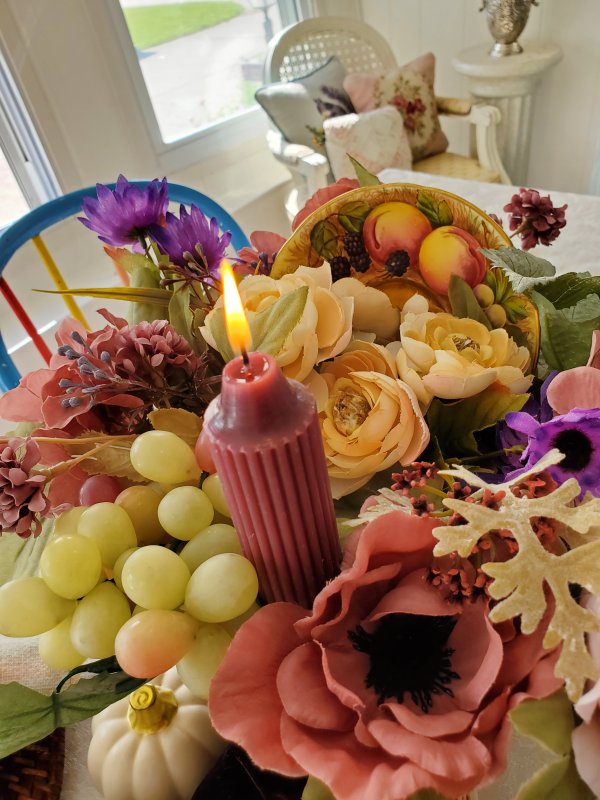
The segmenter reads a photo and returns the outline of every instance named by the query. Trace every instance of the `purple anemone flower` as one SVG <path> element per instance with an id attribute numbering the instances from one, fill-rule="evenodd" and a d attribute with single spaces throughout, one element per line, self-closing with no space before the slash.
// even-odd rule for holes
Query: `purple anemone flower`
<path id="1" fill-rule="evenodd" d="M 162 252 L 167 255 L 172 263 L 185 268 L 191 259 L 196 261 L 201 258 L 206 270 L 213 275 L 217 274 L 226 249 L 231 239 L 231 232 L 225 232 L 221 234 L 217 220 L 213 218 L 207 218 L 198 207 L 192 204 L 189 212 L 181 205 L 179 218 L 171 212 L 167 212 L 165 226 L 153 225 L 149 233 Z"/>
<path id="2" fill-rule="evenodd" d="M 557 416 L 546 422 L 540 423 L 529 414 L 522 412 L 507 413 L 505 420 L 510 428 L 527 435 L 527 447 L 523 454 L 521 461 L 525 468 L 532 466 L 549 451 L 555 447 L 566 456 L 560 463 L 549 468 L 548 471 L 555 481 L 562 483 L 570 478 L 576 478 L 581 488 L 581 499 L 588 490 L 595 496 L 600 497 L 600 409 L 574 409 L 566 414 Z M 520 470 L 512 474 L 517 475 Z"/>
<path id="3" fill-rule="evenodd" d="M 87 216 L 78 218 L 86 227 L 97 233 L 101 241 L 114 246 L 122 246 L 138 242 L 140 238 L 146 235 L 150 226 L 162 222 L 168 207 L 168 184 L 166 178 L 153 180 L 144 188 L 131 184 L 123 175 L 119 175 L 114 192 L 104 184 L 96 184 L 97 198 L 85 197 L 82 204 L 82 211 Z"/>

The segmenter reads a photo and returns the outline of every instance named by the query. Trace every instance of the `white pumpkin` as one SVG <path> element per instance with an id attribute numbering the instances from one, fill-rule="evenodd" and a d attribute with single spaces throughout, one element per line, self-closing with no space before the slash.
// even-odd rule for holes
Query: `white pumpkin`
<path id="1" fill-rule="evenodd" d="M 190 800 L 195 790 L 224 749 L 225 743 L 213 729 L 205 702 L 194 696 L 181 681 L 175 668 L 168 671 L 102 711 L 92 719 L 92 736 L 88 753 L 88 768 L 95 784 L 106 800 Z"/>

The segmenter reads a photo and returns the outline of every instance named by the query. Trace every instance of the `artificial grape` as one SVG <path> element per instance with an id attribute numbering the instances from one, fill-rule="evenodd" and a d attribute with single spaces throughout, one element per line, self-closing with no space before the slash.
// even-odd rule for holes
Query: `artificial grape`
<path id="1" fill-rule="evenodd" d="M 207 436 L 203 430 L 197 440 L 195 447 L 195 454 L 197 462 L 201 470 L 205 472 L 212 473 L 216 472 L 216 468 L 213 462 L 210 444 Z"/>
<path id="2" fill-rule="evenodd" d="M 85 657 L 75 649 L 71 641 L 70 634 L 72 615 L 70 615 L 55 627 L 40 636 L 38 643 L 39 654 L 43 662 L 52 669 L 63 670 L 70 670 L 84 662 Z"/>
<path id="3" fill-rule="evenodd" d="M 0 589 L 0 634 L 11 637 L 26 637 L 38 635 L 56 627 L 61 621 L 74 612 L 76 605 L 75 601 L 60 597 L 52 591 L 41 577 L 27 577 L 6 582 Z"/>
<path id="4" fill-rule="evenodd" d="M 133 602 L 147 609 L 174 609 L 183 604 L 186 586 L 190 578 L 190 571 L 181 557 L 169 549 L 156 545 L 149 545 L 139 549 L 127 559 L 122 569 L 121 578 L 124 591 Z"/>
<path id="5" fill-rule="evenodd" d="M 181 486 L 171 490 L 161 499 L 158 508 L 158 517 L 163 528 L 172 536 L 178 539 L 188 541 L 211 523 L 214 516 L 214 508 L 207 494 L 202 490 L 194 486 Z"/>
<path id="6" fill-rule="evenodd" d="M 149 480 L 169 484 L 179 484 L 199 477 L 199 469 L 193 451 L 187 443 L 173 433 L 167 431 L 153 430 L 142 433 L 135 439 L 131 448 L 130 455 L 132 465 L 141 475 Z"/>
<path id="7" fill-rule="evenodd" d="M 101 553 L 94 539 L 76 534 L 65 534 L 50 540 L 41 554 L 39 567 L 41 576 L 52 591 L 62 597 L 69 599 L 77 599 L 91 591 L 98 582 L 103 572 Z"/>
<path id="8" fill-rule="evenodd" d="M 102 474 L 89 476 L 83 483 L 80 489 L 79 499 L 82 506 L 88 506 L 102 502 L 114 502 L 121 490 L 120 482 L 116 478 L 112 476 Z"/>
<path id="9" fill-rule="evenodd" d="M 59 536 L 66 533 L 73 534 L 77 534 L 78 524 L 83 513 L 87 510 L 87 506 L 76 506 L 58 516 L 55 520 L 53 531 L 53 536 Z"/>
<path id="10" fill-rule="evenodd" d="M 122 583 L 122 572 L 125 562 L 130 556 L 140 548 L 133 547 L 128 549 L 119 555 L 113 567 L 113 579 L 118 588 L 122 591 L 124 591 Z"/>
<path id="11" fill-rule="evenodd" d="M 243 614 L 221 624 L 233 638 L 239 628 L 252 616 L 258 611 L 260 607 L 257 603 L 253 603 Z"/>
<path id="12" fill-rule="evenodd" d="M 122 592 L 111 582 L 106 582 L 97 586 L 85 597 L 80 601 L 74 612 L 70 631 L 71 641 L 75 649 L 87 658 L 101 659 L 115 654 L 115 637 L 122 626 L 131 616 L 128 600 Z"/>
<path id="13" fill-rule="evenodd" d="M 89 507 L 81 516 L 78 526 L 78 534 L 94 539 L 100 550 L 103 565 L 111 569 L 119 555 L 127 549 L 138 546 L 134 527 L 128 514 L 122 507 L 108 502 L 103 502 Z"/>
<path id="14" fill-rule="evenodd" d="M 163 609 L 141 610 L 124 625 L 117 634 L 115 645 L 115 651 L 118 662 L 126 673 L 136 678 L 151 678 L 166 671 L 177 663 L 186 653 L 193 644 L 195 634 L 198 628 L 198 622 L 183 612 Z"/>
<path id="15" fill-rule="evenodd" d="M 217 554 L 201 564 L 192 574 L 185 593 L 185 610 L 200 621 L 215 623 L 225 622 L 243 614 L 256 599 L 258 592 L 258 579 L 253 564 L 243 556 L 233 553 Z"/>
<path id="16" fill-rule="evenodd" d="M 216 523 L 210 525 L 199 533 L 184 546 L 180 553 L 181 558 L 186 562 L 191 574 L 201 564 L 213 556 L 222 553 L 236 553 L 242 555 L 242 549 L 235 528 L 228 524 Z"/>
<path id="17" fill-rule="evenodd" d="M 223 491 L 222 485 L 219 477 L 217 473 L 207 476 L 202 485 L 202 489 L 208 496 L 216 511 L 228 518 L 232 517 L 231 516 Z"/>
<path id="18" fill-rule="evenodd" d="M 231 642 L 231 636 L 223 626 L 217 624 L 201 623 L 195 638 L 194 642 L 188 651 L 176 665 L 179 676 L 182 681 L 193 694 L 200 699 L 207 700 L 211 680 L 218 669 L 226 653 Z"/>
<path id="19" fill-rule="evenodd" d="M 139 545 L 159 544 L 165 539 L 165 532 L 158 518 L 158 508 L 162 495 L 153 487 L 146 485 L 136 485 L 128 488 L 121 492 L 116 499 L 115 503 L 125 509 L 133 523 Z"/>

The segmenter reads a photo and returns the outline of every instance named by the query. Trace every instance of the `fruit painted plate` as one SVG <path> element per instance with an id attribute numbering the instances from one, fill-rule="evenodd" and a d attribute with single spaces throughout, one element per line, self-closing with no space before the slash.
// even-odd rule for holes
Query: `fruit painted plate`
<path id="1" fill-rule="evenodd" d="M 302 266 L 317 267 L 326 259 L 334 272 L 338 270 L 386 293 L 398 309 L 415 293 L 426 296 L 432 310 L 451 310 L 447 294 L 435 289 L 440 284 L 439 272 L 456 255 L 477 245 L 490 249 L 511 246 L 511 241 L 503 229 L 483 211 L 466 200 L 447 191 L 411 184 L 396 183 L 361 187 L 342 194 L 325 203 L 304 220 L 279 251 L 271 274 L 276 279 Z M 508 329 L 530 349 L 533 363 L 537 361 L 539 346 L 539 321 L 533 305 L 520 295 L 512 295 Z M 423 256 L 419 259 L 422 243 L 427 238 L 429 264 L 423 264 Z M 461 238 L 461 230 L 468 235 Z M 423 278 L 428 269 L 427 282 Z"/>

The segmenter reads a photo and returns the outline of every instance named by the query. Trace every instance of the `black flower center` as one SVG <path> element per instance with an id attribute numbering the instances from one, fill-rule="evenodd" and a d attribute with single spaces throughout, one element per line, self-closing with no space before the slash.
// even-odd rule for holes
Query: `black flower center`
<path id="1" fill-rule="evenodd" d="M 455 616 L 441 616 L 437 617 L 407 614 L 390 614 L 381 619 L 371 634 L 360 625 L 353 631 L 349 631 L 348 636 L 355 649 L 368 655 L 370 659 L 370 667 L 365 680 L 366 686 L 375 690 L 379 704 L 393 696 L 398 702 L 402 703 L 407 692 L 413 701 L 426 714 L 433 704 L 433 696 L 443 693 L 453 697 L 453 692 L 448 685 L 460 676 L 451 669 L 451 657 L 454 651 L 447 643 L 456 623 Z"/>
<path id="2" fill-rule="evenodd" d="M 590 440 L 584 433 L 577 429 L 567 429 L 559 433 L 552 442 L 552 447 L 556 448 L 566 455 L 559 467 L 568 471 L 578 472 L 586 468 L 590 463 L 592 455 L 594 449 Z"/>

